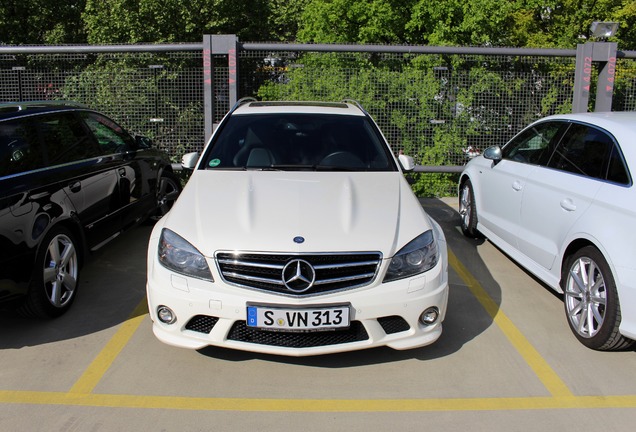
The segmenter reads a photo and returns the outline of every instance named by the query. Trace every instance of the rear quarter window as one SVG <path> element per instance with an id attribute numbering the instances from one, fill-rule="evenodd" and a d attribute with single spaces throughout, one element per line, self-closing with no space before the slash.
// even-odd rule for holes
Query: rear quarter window
<path id="1" fill-rule="evenodd" d="M 620 150 L 613 137 L 605 131 L 589 125 L 574 123 L 569 127 L 556 147 L 555 151 L 549 163 L 549 167 L 568 172 L 592 178 L 610 181 L 621 184 L 626 184 L 630 182 L 629 175 Z"/>
<path id="2" fill-rule="evenodd" d="M 0 122 L 0 177 L 6 176 L 42 168 L 45 166 L 36 128 L 31 127 L 26 119 L 18 119 Z"/>

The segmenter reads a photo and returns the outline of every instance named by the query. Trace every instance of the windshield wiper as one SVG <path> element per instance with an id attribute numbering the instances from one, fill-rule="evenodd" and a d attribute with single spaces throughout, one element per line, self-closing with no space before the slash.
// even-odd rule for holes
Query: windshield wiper
<path id="1" fill-rule="evenodd" d="M 296 171 L 315 170 L 316 166 L 315 165 L 301 164 L 272 164 L 271 168 L 280 170 L 289 171 Z"/>
<path id="2" fill-rule="evenodd" d="M 317 171 L 337 171 L 350 172 L 367 171 L 358 167 L 345 166 L 323 165 L 317 165 L 313 168 Z"/>

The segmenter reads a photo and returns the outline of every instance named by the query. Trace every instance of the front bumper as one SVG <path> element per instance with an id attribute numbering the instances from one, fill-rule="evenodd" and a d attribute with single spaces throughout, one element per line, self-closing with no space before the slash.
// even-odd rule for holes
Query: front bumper
<path id="1" fill-rule="evenodd" d="M 153 332 L 159 340 L 170 345 L 193 349 L 215 346 L 264 353 L 292 356 L 305 356 L 349 351 L 381 346 L 402 350 L 415 348 L 431 344 L 440 337 L 448 299 L 448 288 L 446 243 L 440 238 L 441 257 L 436 266 L 428 272 L 409 278 L 388 283 L 381 283 L 388 262 L 384 262 L 374 283 L 366 287 L 301 298 L 291 297 L 227 285 L 221 279 L 214 265 L 210 265 L 215 282 L 205 281 L 177 274 L 163 267 L 156 258 L 157 238 L 153 236 L 149 244 L 147 290 L 150 315 L 153 322 Z M 350 304 L 351 325 L 349 329 L 311 332 L 274 332 L 254 329 L 246 326 L 247 302 L 294 307 Z M 157 319 L 158 306 L 167 306 L 175 313 L 177 320 L 172 324 L 166 324 Z M 439 318 L 434 324 L 424 325 L 419 320 L 421 313 L 432 306 L 439 310 Z"/>

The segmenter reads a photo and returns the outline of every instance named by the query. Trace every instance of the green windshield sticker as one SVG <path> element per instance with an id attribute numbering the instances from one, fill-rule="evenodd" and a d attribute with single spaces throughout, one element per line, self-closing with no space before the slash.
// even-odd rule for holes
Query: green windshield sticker
<path id="1" fill-rule="evenodd" d="M 220 159 L 211 159 L 209 163 L 209 167 L 218 167 L 216 166 L 220 165 L 221 161 Z"/>

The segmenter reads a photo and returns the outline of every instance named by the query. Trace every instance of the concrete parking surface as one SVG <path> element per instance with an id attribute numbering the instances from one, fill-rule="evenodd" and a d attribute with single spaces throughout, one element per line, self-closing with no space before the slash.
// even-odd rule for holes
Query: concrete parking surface
<path id="1" fill-rule="evenodd" d="M 425 199 L 423 205 L 445 230 L 450 250 L 450 302 L 443 335 L 434 345 L 411 351 L 396 351 L 386 348 L 310 358 L 288 358 L 209 348 L 197 351 L 174 348 L 158 342 L 153 335 L 145 304 L 145 254 L 151 227 L 140 226 L 101 250 L 83 269 L 81 290 L 73 308 L 67 315 L 53 321 L 31 321 L 7 313 L 0 317 L 0 431 L 326 431 L 405 431 L 438 430 L 501 431 L 559 430 L 564 431 L 631 431 L 636 418 L 636 355 L 634 351 L 607 353 L 591 351 L 578 343 L 566 325 L 562 299 L 521 269 L 487 241 L 466 239 L 459 232 L 456 199 Z"/>

